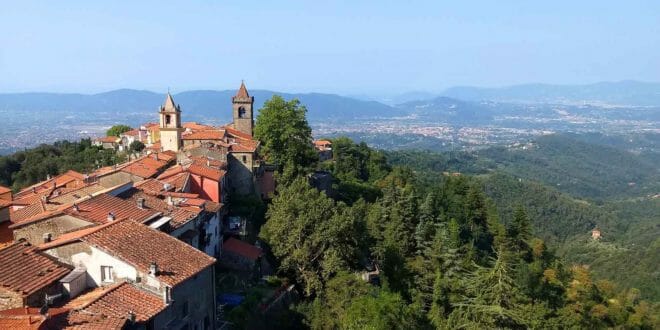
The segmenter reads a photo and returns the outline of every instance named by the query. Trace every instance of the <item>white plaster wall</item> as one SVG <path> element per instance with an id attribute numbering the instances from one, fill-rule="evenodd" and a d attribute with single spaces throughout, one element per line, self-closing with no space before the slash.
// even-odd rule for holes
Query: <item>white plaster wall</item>
<path id="1" fill-rule="evenodd" d="M 108 282 L 102 282 L 101 266 L 113 266 L 114 280 L 116 282 L 120 279 L 128 279 L 134 281 L 138 275 L 137 270 L 132 266 L 92 246 L 91 247 L 92 254 L 82 252 L 72 255 L 71 260 L 75 266 L 81 266 L 86 268 L 88 276 L 88 281 L 87 285 L 91 287 L 106 285 L 111 284 Z"/>

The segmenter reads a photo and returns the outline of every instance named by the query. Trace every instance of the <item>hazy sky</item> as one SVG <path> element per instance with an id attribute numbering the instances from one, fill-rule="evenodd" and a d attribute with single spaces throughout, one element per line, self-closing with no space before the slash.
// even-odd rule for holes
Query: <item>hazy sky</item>
<path id="1" fill-rule="evenodd" d="M 563 83 L 574 84 L 628 79 L 660 81 L 660 1 L 556 1 L 441 1 L 176 1 L 22 1 L 4 1 L 0 6 L 0 92 L 33 91 L 56 91 L 95 92 L 118 88 L 133 88 L 163 91 L 169 86 L 175 92 L 197 88 L 212 89 L 236 88 L 244 78 L 249 87 L 285 91 L 316 91 L 349 94 L 374 93 L 397 93 L 415 90 L 436 91 L 456 85 L 498 86 L 530 82 Z"/>

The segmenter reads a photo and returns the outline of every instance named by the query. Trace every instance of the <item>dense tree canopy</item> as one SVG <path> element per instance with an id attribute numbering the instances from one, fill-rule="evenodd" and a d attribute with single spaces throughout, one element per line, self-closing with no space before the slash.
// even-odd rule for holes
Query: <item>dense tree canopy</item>
<path id="1" fill-rule="evenodd" d="M 73 170 L 83 173 L 89 172 L 99 167 L 115 164 L 122 161 L 125 157 L 112 150 L 105 150 L 99 147 L 93 146 L 90 139 L 83 139 L 78 142 L 60 141 L 56 142 L 52 145 L 42 145 L 6 156 L 0 156 L 0 185 L 10 186 L 17 190 L 24 187 L 46 179 L 47 175 L 56 175 L 69 170 Z"/>
<path id="2" fill-rule="evenodd" d="M 109 136 L 117 136 L 117 137 L 121 134 L 131 130 L 132 128 L 129 126 L 121 124 L 117 125 L 115 125 L 110 128 L 106 131 L 106 135 Z"/>
<path id="3" fill-rule="evenodd" d="M 262 144 L 261 153 L 269 163 L 276 164 L 281 174 L 281 181 L 288 181 L 302 174 L 306 174 L 317 161 L 318 157 L 312 143 L 312 132 L 305 116 L 307 111 L 305 107 L 296 99 L 286 101 L 280 96 L 275 95 L 271 99 L 266 101 L 256 120 L 254 135 Z"/>

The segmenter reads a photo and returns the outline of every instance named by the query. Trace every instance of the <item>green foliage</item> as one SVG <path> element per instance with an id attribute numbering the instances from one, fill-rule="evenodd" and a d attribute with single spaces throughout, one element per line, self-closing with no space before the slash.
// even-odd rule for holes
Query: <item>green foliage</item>
<path id="1" fill-rule="evenodd" d="M 140 141 L 136 141 L 138 140 L 134 141 L 129 145 L 129 150 L 133 152 L 138 152 L 138 153 L 144 150 L 145 148 L 145 144 Z"/>
<path id="2" fill-rule="evenodd" d="M 257 118 L 254 133 L 255 138 L 261 141 L 261 153 L 267 161 L 277 165 L 281 175 L 279 182 L 288 182 L 300 175 L 306 174 L 318 160 L 318 155 L 313 147 L 311 130 L 305 116 L 307 109 L 296 99 L 287 102 L 280 96 L 275 95 L 270 100 L 266 101 Z"/>
<path id="3" fill-rule="evenodd" d="M 10 186 L 17 190 L 46 179 L 47 175 L 56 175 L 69 170 L 73 170 L 83 173 L 89 172 L 99 167 L 116 164 L 124 160 L 124 156 L 116 154 L 114 150 L 106 150 L 92 145 L 90 139 L 83 139 L 78 142 L 58 141 L 51 145 L 44 144 L 34 148 L 22 151 L 6 156 L 0 156 L 0 185 Z"/>
<path id="4" fill-rule="evenodd" d="M 541 184 L 503 174 L 445 176 L 436 171 L 457 167 L 462 160 L 454 154 L 447 158 L 432 156 L 428 162 L 421 153 L 396 154 L 402 159 L 416 158 L 422 169 L 386 165 L 384 155 L 344 138 L 333 141 L 334 159 L 320 165 L 335 177 L 336 201 L 310 187 L 303 177 L 282 186 L 269 209 L 261 235 L 279 262 L 279 271 L 296 280 L 306 295 L 297 308 L 304 316 L 306 326 L 315 329 L 407 329 L 442 328 L 592 328 L 621 327 L 649 329 L 658 327 L 658 305 L 641 300 L 639 290 L 618 288 L 612 282 L 593 281 L 587 268 L 564 266 L 568 263 L 546 247 L 545 238 L 554 245 L 586 233 L 596 225 L 611 233 L 625 233 L 627 228 L 616 223 L 611 210 L 575 199 Z M 380 271 L 380 287 L 365 283 L 354 274 L 375 263 Z M 624 212 L 643 223 L 651 225 L 655 207 L 648 205 L 635 212 Z M 646 238 L 651 255 L 657 248 L 657 236 L 651 234 Z M 466 169 L 488 169 L 492 164 L 481 160 Z M 447 167 L 434 165 L 435 161 L 444 162 Z M 611 244 L 602 240 L 591 244 Z"/>
<path id="5" fill-rule="evenodd" d="M 287 186 L 282 186 L 266 214 L 267 222 L 262 228 L 261 237 L 270 247 L 273 253 L 280 261 L 280 269 L 289 274 L 303 287 L 306 295 L 312 296 L 323 290 L 324 283 L 339 271 L 353 269 L 360 254 L 359 248 L 362 237 L 360 228 L 363 226 L 352 209 L 342 204 L 337 204 L 322 193 L 309 186 L 305 178 L 299 178 Z"/>
<path id="6" fill-rule="evenodd" d="M 117 137 L 121 134 L 125 132 L 130 131 L 132 128 L 129 126 L 121 124 L 117 125 L 115 125 L 106 131 L 106 136 L 113 136 Z"/>

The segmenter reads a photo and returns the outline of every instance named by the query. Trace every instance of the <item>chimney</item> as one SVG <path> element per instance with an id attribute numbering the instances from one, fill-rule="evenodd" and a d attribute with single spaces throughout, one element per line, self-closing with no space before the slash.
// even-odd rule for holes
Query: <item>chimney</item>
<path id="1" fill-rule="evenodd" d="M 136 314 L 132 311 L 129 310 L 128 312 L 127 319 L 128 320 L 130 324 L 134 324 L 136 321 Z"/>
<path id="2" fill-rule="evenodd" d="M 207 159 L 206 165 L 208 166 L 206 167 L 210 167 L 211 166 L 210 162 L 211 161 Z"/>
<path id="3" fill-rule="evenodd" d="M 50 234 L 52 233 L 45 233 L 42 235 L 43 241 L 43 243 L 46 243 L 51 242 L 52 235 Z"/>
<path id="4" fill-rule="evenodd" d="M 155 262 L 151 262 L 149 266 L 149 275 L 154 276 L 156 276 L 158 272 L 158 267 L 156 263 Z"/>
<path id="5" fill-rule="evenodd" d="M 108 221 L 113 221 L 115 220 L 115 216 L 113 212 L 109 212 L 107 218 Z"/>
<path id="6" fill-rule="evenodd" d="M 168 205 L 174 205 L 174 203 L 173 199 L 171 195 L 168 195 L 167 197 L 167 201 Z"/>
<path id="7" fill-rule="evenodd" d="M 72 207 L 74 208 L 72 209 L 76 212 L 79 212 L 80 211 L 79 207 L 75 202 Z"/>
<path id="8" fill-rule="evenodd" d="M 49 174 L 48 173 L 46 179 L 49 180 L 51 179 L 51 175 Z"/>
<path id="9" fill-rule="evenodd" d="M 145 199 L 143 198 L 138 198 L 137 200 L 137 204 L 138 208 L 143 209 L 145 208 Z"/>
<path id="10" fill-rule="evenodd" d="M 33 186 L 31 189 L 32 193 L 36 193 L 36 187 Z"/>

